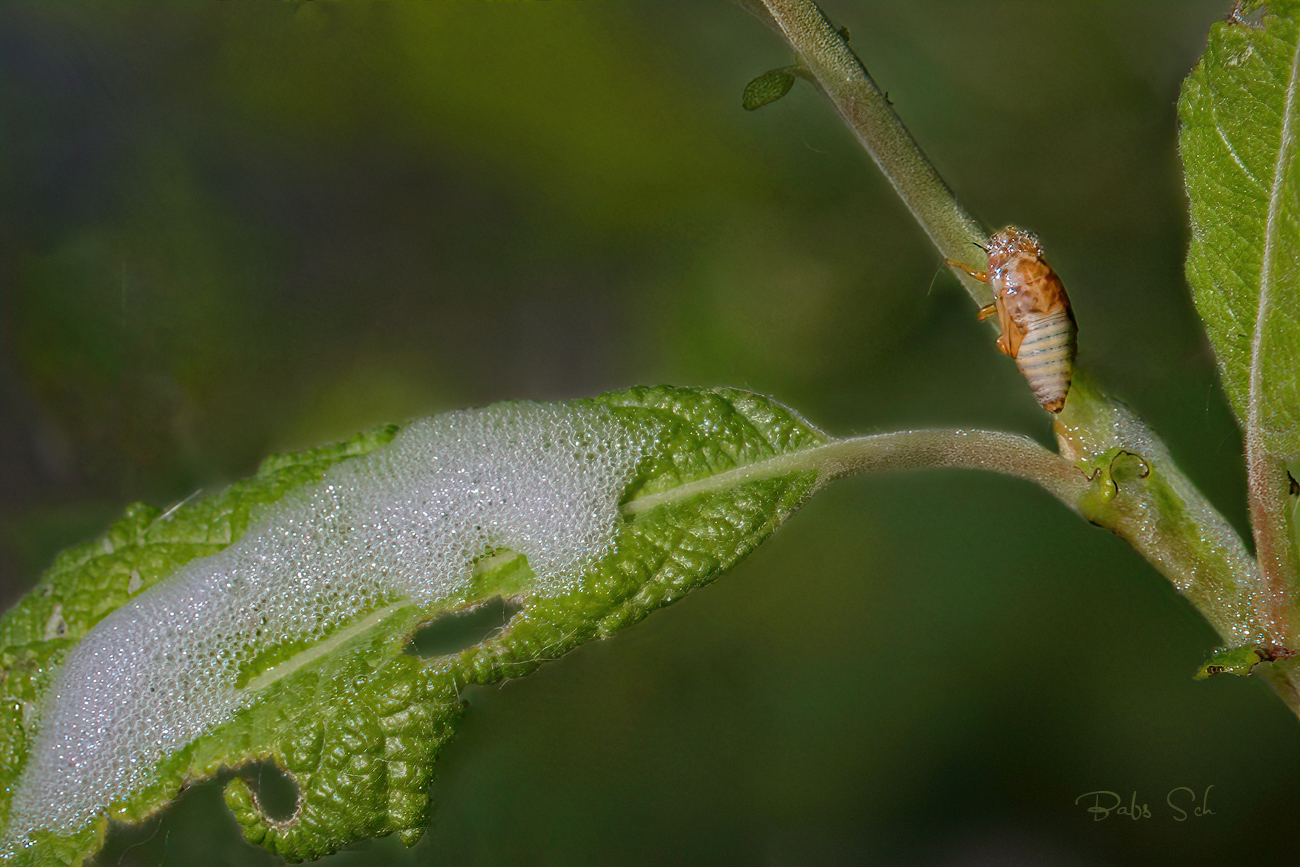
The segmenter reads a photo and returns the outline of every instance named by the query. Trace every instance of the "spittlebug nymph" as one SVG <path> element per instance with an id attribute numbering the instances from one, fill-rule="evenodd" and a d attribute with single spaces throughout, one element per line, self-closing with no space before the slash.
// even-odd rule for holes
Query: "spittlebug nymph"
<path id="1" fill-rule="evenodd" d="M 1001 333 L 997 340 L 998 349 L 1015 360 L 1018 368 L 1029 384 L 1037 400 L 1045 410 L 1055 413 L 1062 411 L 1071 384 L 1076 346 L 1076 326 L 1066 291 L 1060 279 L 1046 261 L 1036 234 L 1013 227 L 1008 227 L 992 236 L 988 248 L 988 272 L 980 272 L 948 259 L 948 264 L 961 269 L 980 281 L 990 283 L 995 302 L 980 311 L 980 320 L 996 314 Z"/>

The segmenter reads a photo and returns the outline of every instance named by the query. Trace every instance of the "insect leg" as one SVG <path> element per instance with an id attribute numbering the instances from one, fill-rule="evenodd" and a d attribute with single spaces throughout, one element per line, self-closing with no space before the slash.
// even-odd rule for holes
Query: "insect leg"
<path id="1" fill-rule="evenodd" d="M 988 276 L 987 272 L 973 269 L 961 263 L 951 259 L 945 259 L 946 264 L 950 267 L 962 270 L 973 278 L 981 282 L 988 283 Z"/>

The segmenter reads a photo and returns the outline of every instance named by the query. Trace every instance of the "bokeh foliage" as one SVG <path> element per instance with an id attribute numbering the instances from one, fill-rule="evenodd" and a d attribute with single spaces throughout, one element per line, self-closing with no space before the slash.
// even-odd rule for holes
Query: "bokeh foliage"
<path id="1" fill-rule="evenodd" d="M 742 386 L 774 395 L 836 435 L 942 424 L 1047 433 L 1045 420 L 886 184 L 807 86 L 753 115 L 739 108 L 745 82 L 791 60 L 763 28 L 726 4 L 427 4 L 416 7 L 36 5 L 0 6 L 2 402 L 0 499 L 5 599 L 16 599 L 59 548 L 98 530 L 135 498 L 163 505 L 250 473 L 265 453 L 345 437 L 372 424 L 505 398 L 566 398 L 647 382 Z M 993 856 L 1040 863 L 1269 862 L 1295 852 L 1300 791 L 1293 717 L 1255 683 L 1190 681 L 1214 635 L 1143 561 L 1023 483 L 957 472 L 843 482 L 824 493 L 730 577 L 609 642 L 589 646 L 504 689 L 479 691 L 433 787 L 440 811 L 424 841 L 407 853 L 392 839 L 336 856 L 334 863 L 813 862 L 947 863 Z M 1242 527 L 1240 441 L 1181 275 L 1187 224 L 1175 153 L 1175 94 L 1226 2 L 827 4 L 908 124 L 971 211 L 994 226 L 1013 221 L 1039 231 L 1075 302 L 1084 362 L 1163 434 L 1183 468 Z M 107 863 L 266 863 L 268 855 L 245 847 L 211 791 L 199 790 L 152 836 L 124 838 Z M 1094 822 L 1073 800 L 1101 788 L 1151 802 L 1153 819 Z M 1163 803 L 1171 788 L 1212 786 L 1213 817 L 1178 824 Z"/>

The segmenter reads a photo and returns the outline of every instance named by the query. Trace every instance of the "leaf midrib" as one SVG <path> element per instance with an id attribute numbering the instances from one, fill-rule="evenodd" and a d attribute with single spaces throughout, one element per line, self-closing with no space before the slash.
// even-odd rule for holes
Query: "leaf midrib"
<path id="1" fill-rule="evenodd" d="M 413 604 L 408 600 L 401 600 L 371 613 L 360 621 L 337 632 L 296 654 L 252 679 L 243 688 L 249 692 L 258 692 L 289 676 L 318 659 L 322 658 L 344 643 L 376 627 L 390 615 Z"/>
<path id="2" fill-rule="evenodd" d="M 1272 308 L 1273 271 L 1276 259 L 1276 249 L 1280 243 L 1277 236 L 1280 210 L 1289 167 L 1296 143 L 1296 118 L 1297 84 L 1300 77 L 1300 39 L 1297 39 L 1292 59 L 1272 185 L 1270 191 L 1260 275 L 1259 298 L 1251 347 L 1250 380 L 1246 426 L 1247 443 L 1257 448 L 1262 446 L 1261 416 L 1264 399 L 1261 357 L 1263 349 L 1265 323 Z"/>

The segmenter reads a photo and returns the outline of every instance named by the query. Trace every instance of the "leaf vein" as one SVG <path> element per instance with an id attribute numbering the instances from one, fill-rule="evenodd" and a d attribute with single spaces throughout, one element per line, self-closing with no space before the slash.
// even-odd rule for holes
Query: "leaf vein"
<path id="1" fill-rule="evenodd" d="M 1277 235 L 1279 227 L 1284 187 L 1296 140 L 1295 132 L 1297 84 L 1300 73 L 1300 39 L 1297 40 L 1292 57 L 1289 80 L 1287 86 L 1285 109 L 1280 130 L 1278 154 L 1275 164 L 1265 231 L 1265 241 L 1260 273 L 1259 296 L 1254 332 L 1252 336 L 1247 428 L 1247 441 L 1259 439 L 1263 397 L 1262 386 L 1261 357 L 1266 320 L 1271 308 L 1271 292 L 1277 247 L 1280 243 Z"/>
<path id="2" fill-rule="evenodd" d="M 1213 127 L 1229 155 L 1249 181 L 1261 190 L 1265 189 L 1266 185 L 1250 171 L 1238 154 L 1236 147 L 1228 138 L 1224 132 L 1224 128 L 1218 117 L 1217 100 L 1209 100 Z"/>

